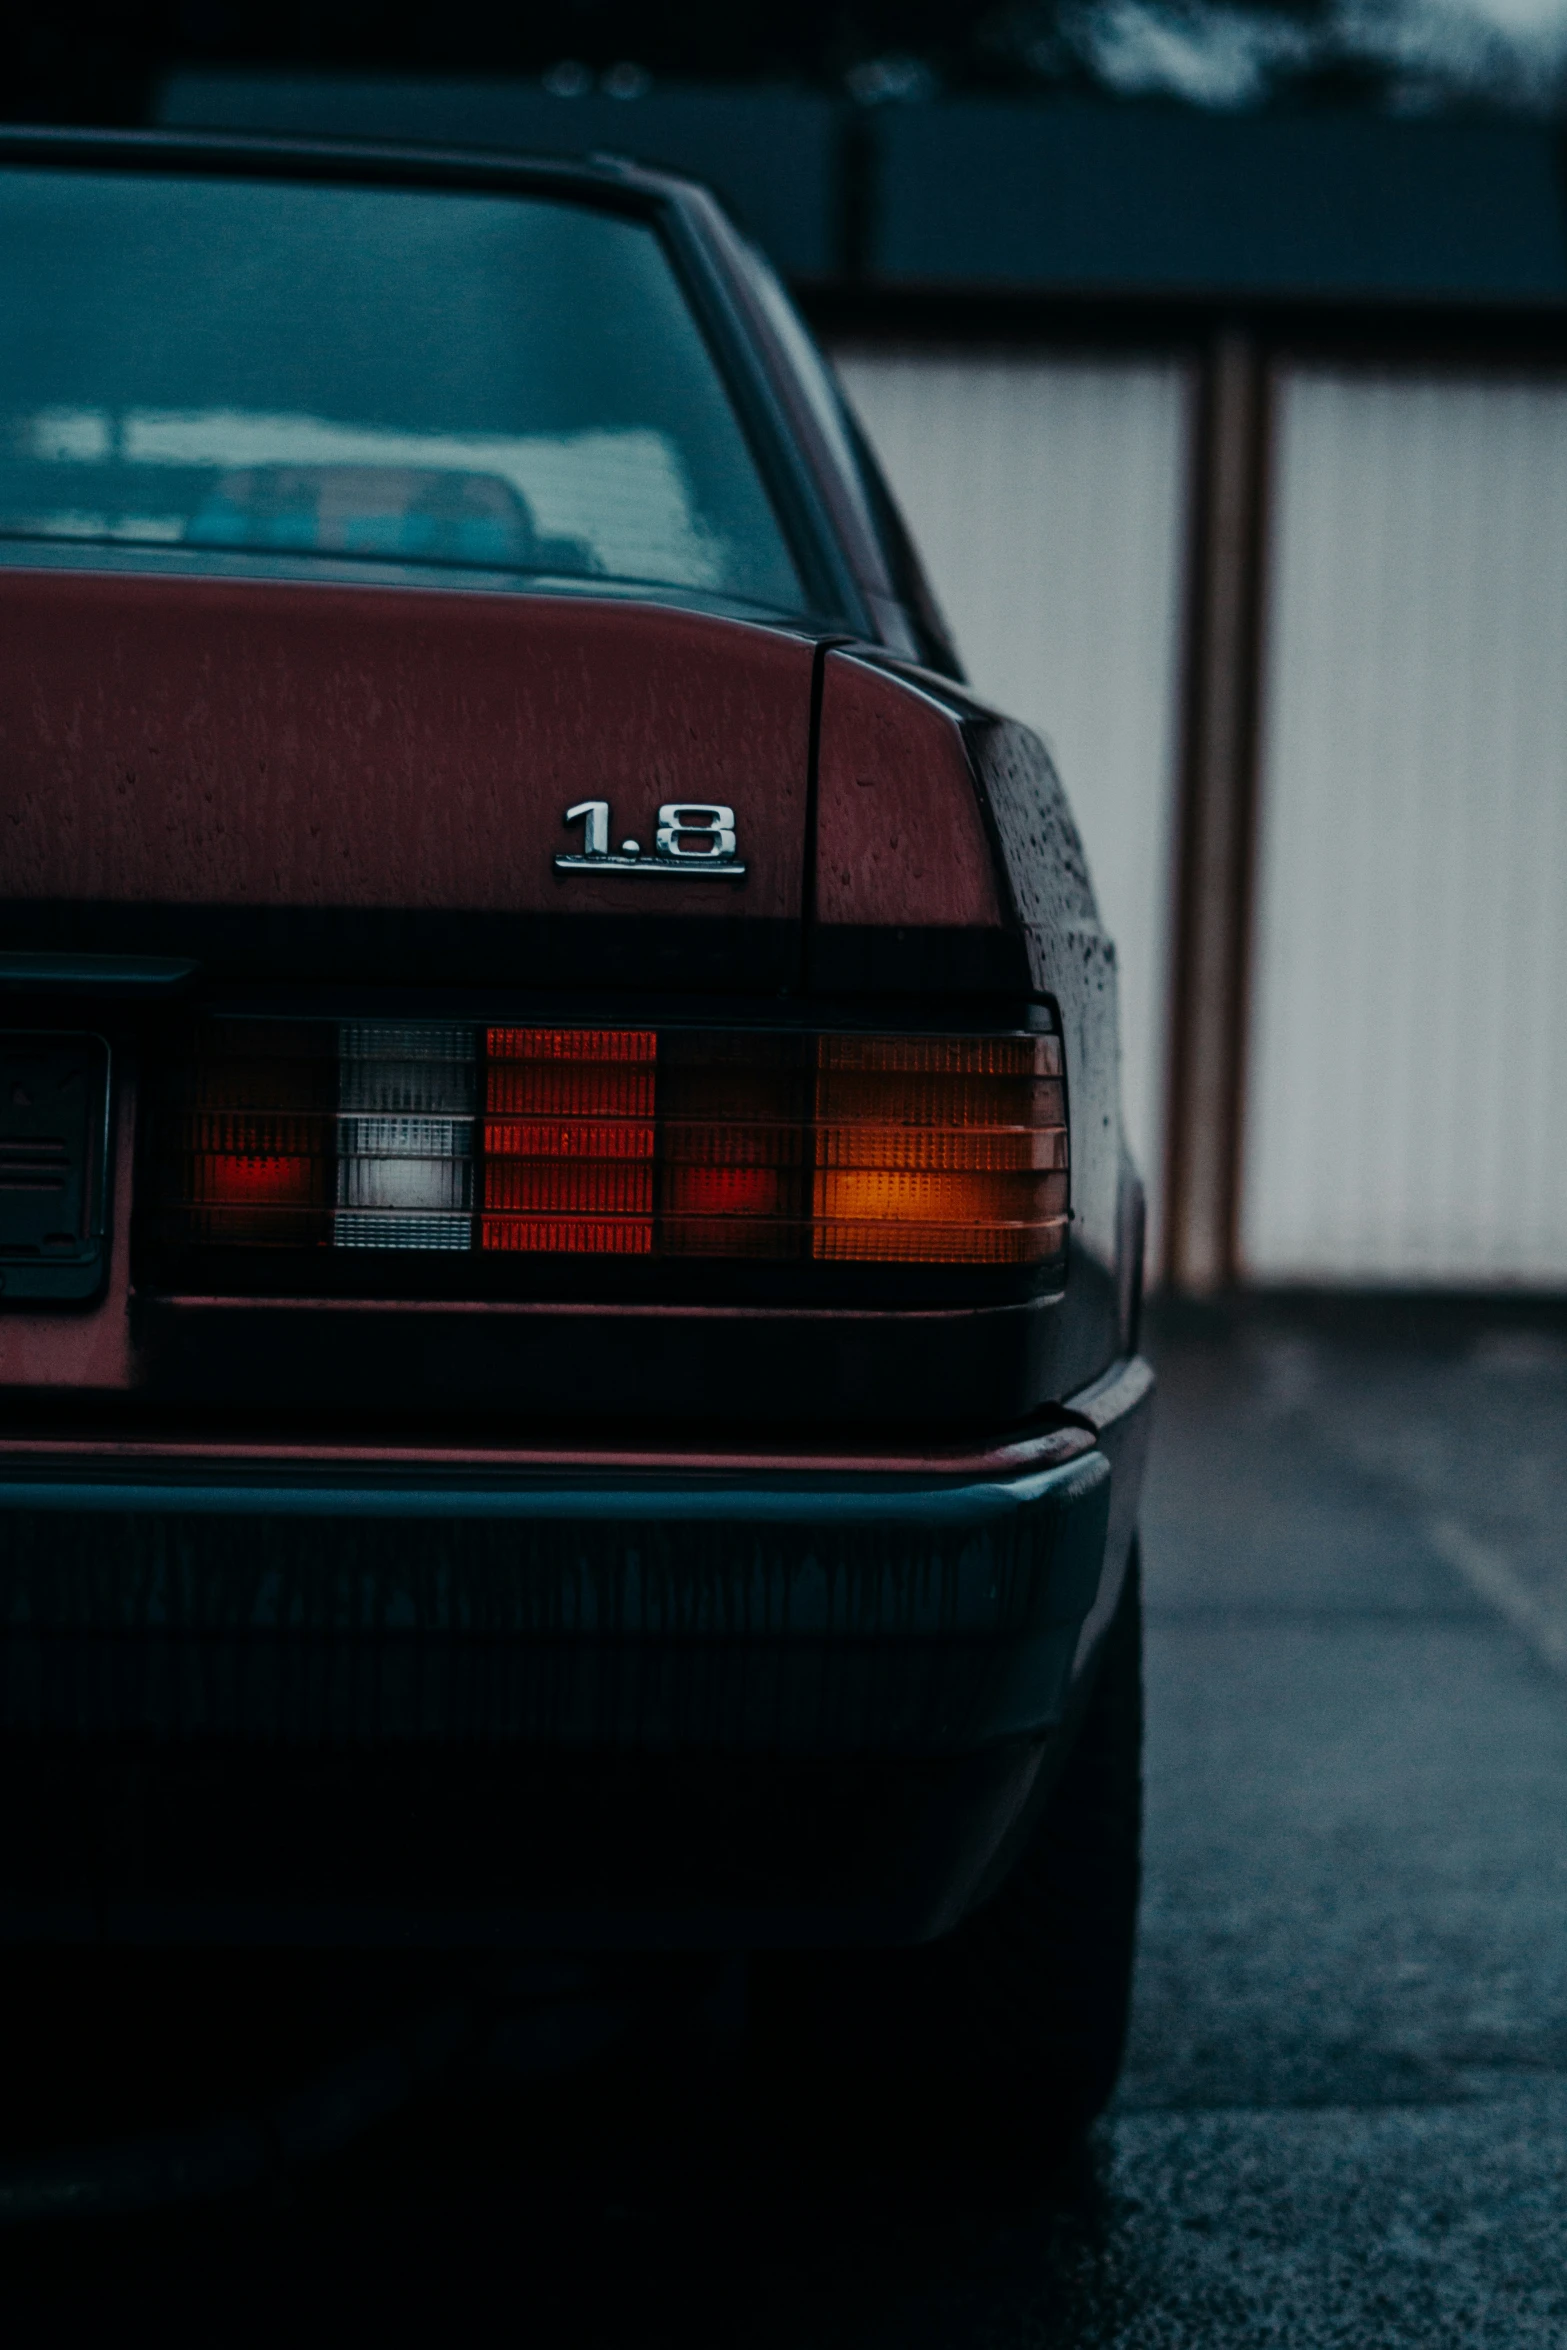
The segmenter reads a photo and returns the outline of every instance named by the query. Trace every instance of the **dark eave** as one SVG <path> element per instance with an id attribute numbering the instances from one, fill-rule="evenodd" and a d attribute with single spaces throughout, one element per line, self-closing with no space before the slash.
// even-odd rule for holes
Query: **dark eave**
<path id="1" fill-rule="evenodd" d="M 189 72 L 171 75 L 156 101 L 163 124 L 422 142 L 424 168 L 484 172 L 503 154 L 578 158 L 607 148 L 711 186 L 796 284 L 822 295 L 873 301 L 890 321 L 900 300 L 1011 317 L 1028 303 L 1200 318 L 1215 307 L 1477 313 L 1516 318 L 1567 313 L 1567 230 L 1560 131 L 1544 120 L 1455 115 L 1411 119 L 1345 108 L 1249 113 L 1061 96 L 1030 103 L 972 99 L 860 108 L 828 97 L 761 89 L 657 89 L 637 99 L 555 97 L 536 83 Z M 378 151 L 382 169 L 412 170 L 419 147 Z M 615 185 L 615 166 L 600 162 L 580 185 Z"/>

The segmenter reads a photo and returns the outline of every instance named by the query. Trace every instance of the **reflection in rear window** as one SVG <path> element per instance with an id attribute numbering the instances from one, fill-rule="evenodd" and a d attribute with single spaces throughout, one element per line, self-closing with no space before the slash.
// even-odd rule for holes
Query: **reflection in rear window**
<path id="1" fill-rule="evenodd" d="M 473 569 L 694 590 L 788 612 L 802 608 L 801 584 L 726 391 L 655 232 L 642 223 L 548 199 L 11 170 L 0 188 L 0 537 Z"/>

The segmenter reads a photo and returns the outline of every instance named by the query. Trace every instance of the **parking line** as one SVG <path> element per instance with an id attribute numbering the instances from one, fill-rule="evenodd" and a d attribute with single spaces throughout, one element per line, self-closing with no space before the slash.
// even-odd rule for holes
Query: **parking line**
<path id="1" fill-rule="evenodd" d="M 1492 1604 L 1528 1641 L 1533 1649 L 1553 1669 L 1567 1675 L 1567 1611 L 1541 1600 L 1522 1579 L 1504 1553 L 1474 1536 L 1455 1519 L 1433 1517 L 1427 1521 L 1427 1536 L 1441 1557 L 1458 1571 L 1479 1595 Z"/>

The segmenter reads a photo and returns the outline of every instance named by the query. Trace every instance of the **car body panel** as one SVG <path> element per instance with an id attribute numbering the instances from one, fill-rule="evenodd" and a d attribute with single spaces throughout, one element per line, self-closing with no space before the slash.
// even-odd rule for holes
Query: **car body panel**
<path id="1" fill-rule="evenodd" d="M 870 462 L 780 293 L 703 193 L 657 173 L 282 142 L 0 133 L 0 164 L 505 190 L 636 212 L 665 238 L 796 557 L 808 611 L 755 618 L 669 594 L 218 557 L 30 544 L 0 559 L 0 815 L 8 847 L 0 909 L 0 1025 L 101 1034 L 109 1050 L 112 1156 L 107 1270 L 97 1298 L 51 1307 L 0 1295 L 0 1723 L 12 1799 L 0 1843 L 0 1936 L 677 1946 L 920 1939 L 958 1921 L 1062 1763 L 1132 1556 L 1153 1383 L 1136 1350 L 1141 1194 L 1121 1136 L 1114 962 L 1059 780 L 1038 738 L 968 695 Z M 906 1270 L 710 1266 L 685 1289 L 618 1275 L 547 1293 L 220 1293 L 174 1281 L 138 1221 L 138 1111 L 194 1012 L 237 1017 L 783 1026 L 1062 1038 L 1072 1211 L 1065 1269 L 996 1284 Z M 569 807 L 607 800 L 616 847 L 677 801 L 734 808 L 744 880 L 557 869 Z"/>
<path id="2" fill-rule="evenodd" d="M 910 927 L 999 932 L 1011 927 L 973 770 L 956 713 L 917 685 L 845 650 L 831 650 L 826 657 L 820 726 L 814 947 L 820 957 L 832 957 L 835 933 L 846 928 L 879 931 Z"/>
<path id="3" fill-rule="evenodd" d="M 1062 1767 L 1081 1681 L 1128 1572 L 1136 1452 L 1145 1443 L 1151 1378 L 1132 1361 L 1073 1424 L 991 1459 L 979 1480 L 950 1456 L 856 1464 L 707 1454 L 701 1464 L 551 1463 L 271 1461 L 35 1450 L 0 1479 L 0 1538 L 6 1547 L 0 1716 L 14 1801 L 0 1830 L 0 1936 L 406 1945 L 726 1948 L 925 1940 L 958 1922 L 1018 1821 Z"/>
<path id="4" fill-rule="evenodd" d="M 795 971 L 804 851 L 814 648 L 799 635 L 691 613 L 601 600 L 31 571 L 0 572 L 0 744 L 6 937 L 33 946 L 133 938 L 144 951 L 196 954 L 214 977 L 257 968 L 312 976 L 329 927 L 352 946 L 355 979 L 395 978 L 373 943 L 394 939 L 396 915 L 626 917 L 667 925 L 664 970 L 690 927 L 739 919 L 773 929 L 775 986 Z M 696 877 L 556 873 L 555 854 L 581 846 L 565 810 L 587 799 L 608 799 L 617 834 L 639 838 L 651 865 L 658 806 L 673 801 L 734 804 L 743 826 L 744 892 Z M 497 978 L 546 975 L 527 958 L 525 927 L 485 927 Z"/>

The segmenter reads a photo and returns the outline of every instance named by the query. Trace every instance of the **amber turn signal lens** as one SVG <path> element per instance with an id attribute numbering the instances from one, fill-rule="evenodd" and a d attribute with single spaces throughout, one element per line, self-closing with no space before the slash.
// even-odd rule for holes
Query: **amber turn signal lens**
<path id="1" fill-rule="evenodd" d="M 1067 1141 L 1059 1039 L 1048 1037 L 820 1037 L 814 1127 L 816 1170 L 814 1255 L 828 1260 L 1023 1265 L 1049 1260 L 1064 1250 L 1068 1204 Z"/>

